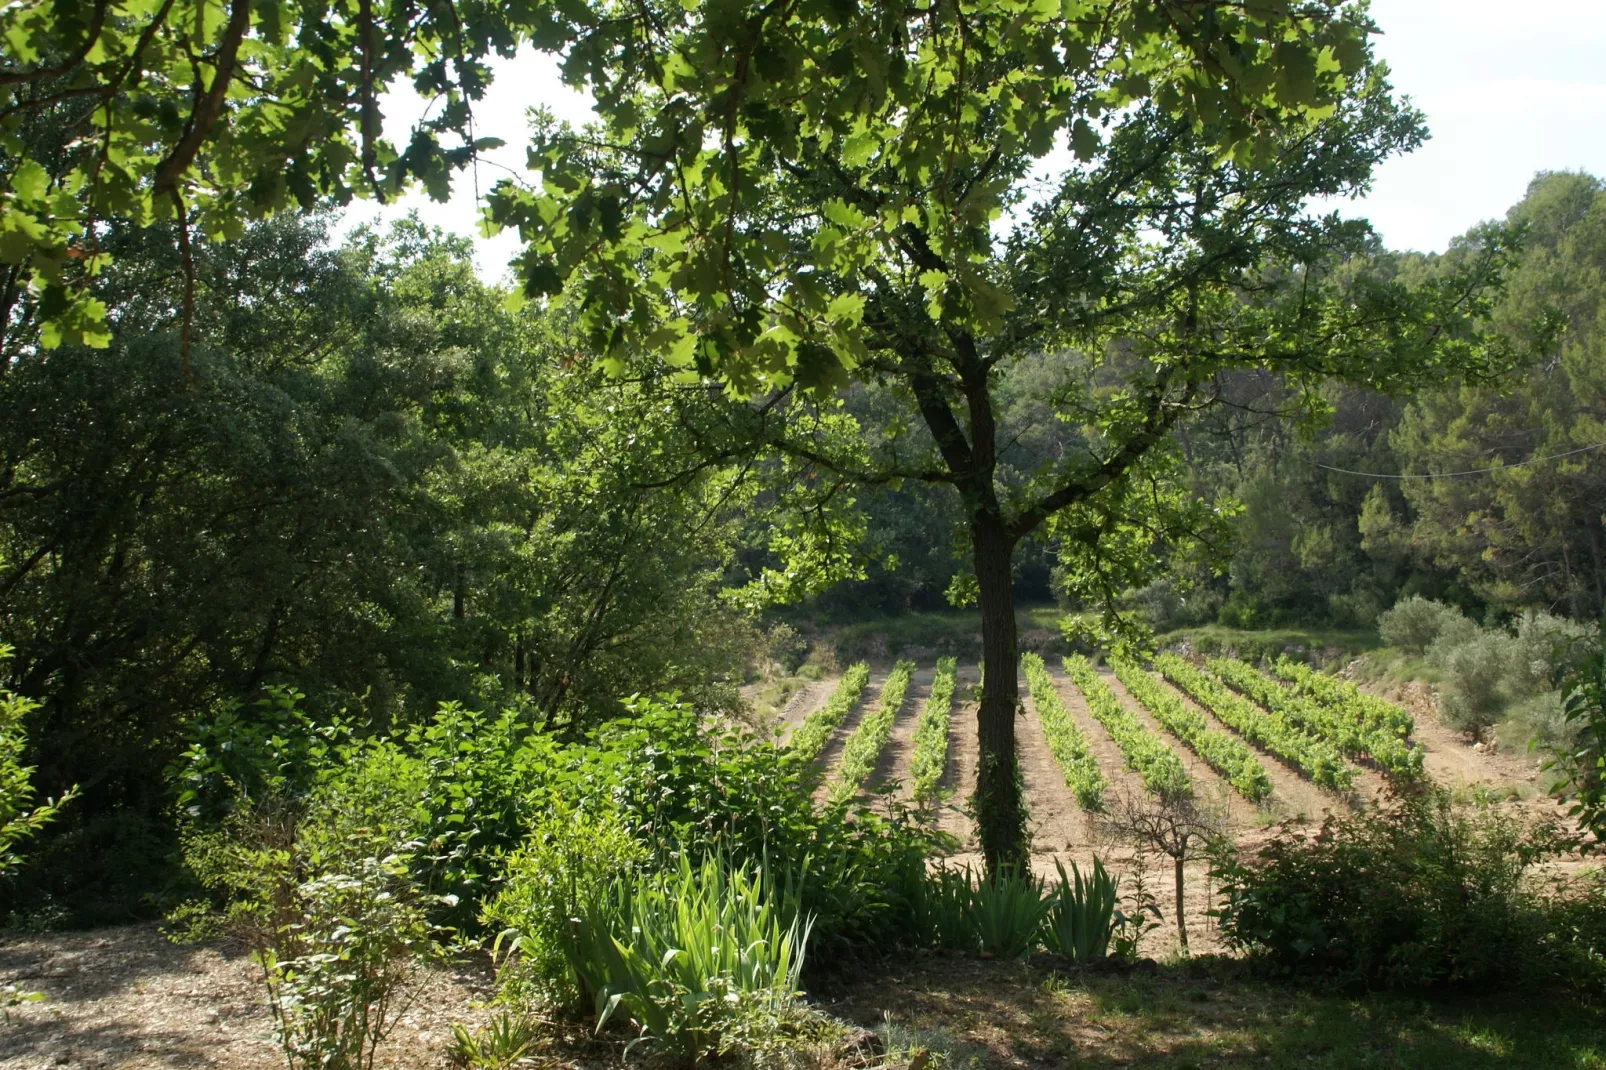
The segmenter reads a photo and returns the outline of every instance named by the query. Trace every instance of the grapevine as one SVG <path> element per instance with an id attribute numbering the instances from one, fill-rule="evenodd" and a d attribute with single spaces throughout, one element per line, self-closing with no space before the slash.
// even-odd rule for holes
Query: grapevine
<path id="1" fill-rule="evenodd" d="M 1104 792 L 1108 783 L 1090 751 L 1087 740 L 1066 709 L 1051 676 L 1039 655 L 1028 653 L 1021 656 L 1021 664 L 1027 680 L 1030 695 L 1049 748 L 1064 775 L 1066 783 L 1083 809 L 1098 812 L 1104 809 Z"/>
<path id="2" fill-rule="evenodd" d="M 1161 797 L 1173 797 L 1191 794 L 1192 786 L 1181 760 L 1165 743 L 1151 732 L 1125 707 L 1112 689 L 1100 679 L 1086 659 L 1079 655 L 1064 659 L 1065 670 L 1086 699 L 1091 715 L 1104 726 L 1122 753 L 1125 764 L 1140 777 L 1148 790 Z"/>
<path id="3" fill-rule="evenodd" d="M 1205 717 L 1185 704 L 1179 696 L 1133 662 L 1112 659 L 1111 667 L 1130 693 L 1169 731 L 1183 742 L 1226 779 L 1244 798 L 1258 802 L 1270 795 L 1272 788 L 1268 775 L 1250 747 L 1240 739 L 1210 727 Z"/>

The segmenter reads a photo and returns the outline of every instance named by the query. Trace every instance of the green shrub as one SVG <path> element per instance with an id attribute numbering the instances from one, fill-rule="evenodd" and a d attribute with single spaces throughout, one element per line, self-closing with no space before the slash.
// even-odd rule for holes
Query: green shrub
<path id="1" fill-rule="evenodd" d="M 404 1010 L 405 986 L 420 960 L 435 953 L 424 893 L 416 879 L 423 845 L 417 834 L 426 823 L 422 802 L 427 776 L 420 764 L 387 739 L 342 744 L 338 761 L 316 771 L 315 785 L 302 795 L 283 791 L 239 797 L 233 809 L 216 825 L 190 825 L 184 836 L 185 857 L 192 871 L 226 906 L 228 927 L 245 940 L 262 972 L 277 1037 L 292 1067 L 344 1069 L 371 1067 L 377 1046 Z"/>
<path id="2" fill-rule="evenodd" d="M 25 718 L 39 705 L 0 687 L 0 874 L 10 870 L 19 860 L 14 851 L 18 843 L 30 837 L 55 817 L 61 806 L 66 804 L 76 792 L 70 791 L 41 805 L 34 805 L 34 791 L 31 781 L 33 769 L 22 764 L 26 743 Z M 0 643 L 0 664 L 12 656 L 12 648 Z"/>
<path id="3" fill-rule="evenodd" d="M 693 1059 L 724 1054 L 730 1047 L 727 1034 L 741 1019 L 773 1013 L 796 1001 L 812 921 L 800 915 L 797 897 L 755 869 L 729 867 L 712 855 L 695 866 L 683 856 L 677 867 L 659 875 L 636 874 L 617 879 L 605 895 L 587 902 L 574 924 L 569 958 L 581 993 L 593 1003 L 599 1029 L 617 1016 L 630 1019 L 638 1039 L 661 1054 Z"/>
<path id="4" fill-rule="evenodd" d="M 408 855 L 392 854 L 381 857 L 358 857 L 291 888 L 280 884 L 295 906 L 279 908 L 282 920 L 257 951 L 278 1039 L 292 1067 L 313 1070 L 361 1070 L 373 1066 L 376 1048 L 406 1009 L 406 987 L 419 958 L 433 952 L 426 915 L 410 877 Z"/>
<path id="5" fill-rule="evenodd" d="M 916 922 L 911 928 L 917 945 L 970 953 L 981 952 L 998 958 L 1019 958 L 1041 946 L 1081 963 L 1107 955 L 1116 920 L 1117 884 L 1096 858 L 1090 875 L 1085 877 L 1074 865 L 1069 876 L 1059 863 L 1059 883 L 1049 886 L 1033 875 L 1007 871 L 997 878 L 984 877 L 967 867 L 939 866 L 924 875 L 912 898 Z"/>
<path id="6" fill-rule="evenodd" d="M 880 814 L 866 808 L 816 807 L 811 799 L 817 773 L 810 760 L 740 727 L 700 716 L 695 708 L 674 701 L 636 699 L 627 704 L 628 716 L 599 728 L 584 746 L 569 749 L 549 778 L 558 799 L 573 808 L 612 807 L 626 830 L 647 852 L 652 865 L 671 865 L 679 855 L 721 854 L 735 864 L 763 865 L 797 880 L 804 910 L 816 919 L 815 941 L 823 948 L 816 961 L 834 962 L 850 951 L 892 946 L 907 939 L 910 890 L 923 872 L 924 860 L 943 838 L 894 801 L 879 805 Z"/>
<path id="7" fill-rule="evenodd" d="M 970 869 L 953 867 L 944 864 L 922 874 L 911 884 L 908 908 L 910 913 L 909 938 L 915 946 L 938 948 L 969 953 L 978 950 L 978 940 L 971 912 L 973 898 L 974 878 Z"/>
<path id="8" fill-rule="evenodd" d="M 1047 894 L 1041 881 L 1031 874 L 1006 870 L 1000 874 L 978 879 L 973 886 L 970 913 L 978 947 L 982 952 L 1004 959 L 1023 958 L 1039 943 L 1040 929 L 1056 901 Z"/>
<path id="9" fill-rule="evenodd" d="M 1217 858 L 1214 875 L 1221 888 L 1220 928 L 1229 946 L 1249 951 L 1277 972 L 1323 976 L 1342 984 L 1370 987 L 1422 988 L 1440 985 L 1498 986 L 1524 984 L 1550 969 L 1542 954 L 1543 915 L 1523 892 L 1523 872 L 1555 845 L 1546 828 L 1530 829 L 1495 811 L 1470 812 L 1454 808 L 1445 792 L 1429 792 L 1398 800 L 1357 816 L 1329 816 L 1317 832 L 1286 828 L 1246 863 L 1227 852 Z"/>
<path id="10" fill-rule="evenodd" d="M 497 935 L 496 947 L 513 955 L 499 977 L 504 994 L 522 1002 L 544 998 L 568 1003 L 579 997 L 570 964 L 571 923 L 589 904 L 606 896 L 616 883 L 635 874 L 646 860 L 646 850 L 628 833 L 612 810 L 588 813 L 558 807 L 538 821 L 525 844 L 506 860 L 503 888 L 484 908 L 483 920 Z"/>
<path id="11" fill-rule="evenodd" d="M 1378 630 L 1384 644 L 1414 654 L 1423 654 L 1447 630 L 1459 635 L 1463 630 L 1464 617 L 1458 608 L 1414 595 L 1398 602 L 1378 617 Z"/>
<path id="12" fill-rule="evenodd" d="M 1434 644 L 1432 657 L 1443 668 L 1443 682 L 1439 697 L 1439 712 L 1446 725 L 1467 733 L 1479 733 L 1499 720 L 1513 697 L 1513 686 L 1519 680 L 1513 676 L 1513 655 L 1517 652 L 1512 638 L 1502 633 L 1483 633 L 1453 645 Z"/>
<path id="13" fill-rule="evenodd" d="M 1114 930 L 1116 910 L 1119 898 L 1118 882 L 1095 856 L 1089 876 L 1085 877 L 1073 861 L 1069 877 L 1062 863 L 1056 860 L 1059 882 L 1049 895 L 1050 906 L 1043 923 L 1042 940 L 1048 950 L 1061 954 L 1074 963 L 1085 963 L 1106 957 Z"/>

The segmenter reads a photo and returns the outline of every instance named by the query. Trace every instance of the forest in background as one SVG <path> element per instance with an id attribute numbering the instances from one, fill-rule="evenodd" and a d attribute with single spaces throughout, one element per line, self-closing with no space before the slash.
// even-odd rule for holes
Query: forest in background
<path id="1" fill-rule="evenodd" d="M 1231 543 L 1205 563 L 1175 562 L 1173 574 L 1124 593 L 1125 606 L 1157 630 L 1216 623 L 1238 628 L 1309 626 L 1367 629 L 1400 598 L 1416 595 L 1454 604 L 1476 620 L 1494 624 L 1527 607 L 1591 621 L 1606 607 L 1606 539 L 1600 505 L 1606 498 L 1606 205 L 1599 178 L 1582 174 L 1539 175 L 1507 219 L 1525 230 L 1525 247 L 1494 313 L 1500 329 L 1533 353 L 1533 360 L 1496 382 L 1395 396 L 1353 387 L 1326 387 L 1327 413 L 1301 420 L 1292 389 L 1268 372 L 1228 373 L 1224 404 L 1177 432 L 1191 495 L 1237 509 Z M 869 524 L 885 554 L 862 583 L 839 586 L 818 600 L 833 611 L 938 609 L 963 558 L 959 547 L 928 537 L 958 524 L 947 497 L 923 488 L 868 497 Z M 1039 542 L 1020 561 L 1016 589 L 1027 600 L 1080 608 L 1057 574 L 1053 546 Z M 1025 469 L 1056 448 L 1054 416 L 1042 407 L 1021 419 L 1030 430 L 1011 445 L 1016 465 Z M 1439 258 L 1400 253 L 1401 268 Z M 1467 236 L 1444 256 L 1465 256 Z"/>
<path id="2" fill-rule="evenodd" d="M 180 368 L 175 250 L 160 230 L 122 234 L 104 283 L 113 339 L 106 349 L 63 348 L 27 358 L 27 332 L 11 334 L 0 383 L 0 633 L 15 649 L 0 684 L 43 705 L 30 724 L 38 791 L 82 793 L 5 881 L 6 909 L 92 922 L 146 914 L 172 895 L 172 794 L 164 776 L 202 723 L 254 702 L 271 686 L 296 688 L 320 720 L 342 713 L 376 729 L 418 723 L 443 703 L 502 710 L 571 735 L 615 714 L 624 695 L 676 690 L 708 710 L 735 710 L 744 675 L 767 660 L 798 661 L 811 628 L 964 599 L 957 503 L 945 488 L 820 492 L 808 461 L 686 465 L 684 457 L 729 433 L 729 412 L 705 392 L 576 370 L 576 342 L 566 322 L 475 278 L 466 244 L 409 224 L 330 247 L 326 220 L 284 217 L 201 251 L 193 352 Z M 1325 387 L 1326 412 L 1306 412 L 1270 374 L 1223 372 L 1225 401 L 1176 433 L 1189 494 L 1231 516 L 1230 538 L 1171 559 L 1163 539 L 1149 547 L 1166 577 L 1119 592 L 1122 607 L 1157 631 L 1213 622 L 1243 628 L 1297 624 L 1369 629 L 1400 598 L 1425 595 L 1492 627 L 1532 608 L 1586 622 L 1602 610 L 1606 434 L 1606 190 L 1591 175 L 1548 174 L 1509 213 L 1525 244 L 1493 317 L 1534 359 L 1498 382 L 1393 397 L 1353 387 Z M 1040 399 L 1056 358 L 1042 354 L 1000 396 L 1012 437 L 1001 463 L 1029 471 L 1075 434 Z M 863 544 L 836 558 L 821 550 L 817 575 L 777 579 L 774 541 L 800 513 L 852 505 Z M 1057 600 L 1074 613 L 1051 538 L 1023 550 L 1015 584 L 1023 601 Z M 1471 237 L 1441 257 L 1375 252 L 1402 273 L 1467 256 Z M 846 410 L 874 419 L 877 387 L 850 390 Z"/>

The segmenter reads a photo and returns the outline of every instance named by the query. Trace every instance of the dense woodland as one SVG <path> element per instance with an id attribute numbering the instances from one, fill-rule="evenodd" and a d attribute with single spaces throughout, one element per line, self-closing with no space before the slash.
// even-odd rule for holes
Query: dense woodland
<path id="1" fill-rule="evenodd" d="M 1539 861 L 1587 862 L 1606 812 L 1606 655 L 1606 181 L 1584 173 L 1539 173 L 1522 201 L 1433 254 L 1388 249 L 1365 223 L 1307 211 L 1310 201 L 1363 192 L 1377 163 L 1417 146 L 1427 129 L 1370 53 L 1362 5 L 1255 5 L 930 4 L 901 15 L 840 4 L 587 6 L 300 6 L 235 3 L 162 4 L 26 5 L 9 14 L 0 97 L 0 857 L 0 920 L 14 933 L 164 919 L 177 938 L 240 938 L 253 948 L 291 1066 L 368 1066 L 411 964 L 495 948 L 503 1014 L 577 1005 L 667 1060 L 783 1060 L 837 1028 L 795 998 L 808 978 L 898 950 L 1136 961 L 1164 914 L 1188 955 L 1184 878 L 1207 861 L 1221 946 L 1281 976 L 1369 990 L 1546 984 L 1585 1000 L 1604 992 L 1606 883 L 1529 883 Z M 504 180 L 487 197 L 487 225 L 518 229 L 526 249 L 502 282 L 477 275 L 471 242 L 409 221 L 340 231 L 354 192 L 390 197 L 416 181 L 436 192 L 476 151 L 470 111 L 491 54 L 526 39 L 558 53 L 599 104 L 586 132 L 534 115 L 531 186 Z M 1041 746 L 1089 824 L 1173 868 L 1175 903 L 1038 851 L 1020 751 Z M 1470 753 L 1534 752 L 1545 774 L 1518 814 L 1435 778 L 1419 723 L 1430 716 Z M 965 641 L 861 664 L 841 634 L 939 610 Z M 376 138 L 377 87 L 405 75 L 449 102 L 405 147 Z M 1199 645 L 1210 630 L 1377 636 L 1367 660 L 1333 677 L 1319 646 Z M 1278 833 L 1251 859 L 1204 798 L 1207 780 Z M 1430 685 L 1426 714 L 1354 687 L 1369 671 L 1381 685 Z M 884 775 L 888 743 L 917 707 L 907 782 Z M 1026 611 L 1054 619 L 1053 651 L 1021 651 Z M 1288 784 L 1321 802 L 1322 835 L 1298 830 Z M 493 1067 L 494 1032 L 457 1038 L 465 1065 Z M 675 929 L 700 911 L 742 945 Z M 1075 160 L 1047 183 L 1033 171 L 1056 144 Z M 960 785 L 957 738 L 977 744 Z"/>

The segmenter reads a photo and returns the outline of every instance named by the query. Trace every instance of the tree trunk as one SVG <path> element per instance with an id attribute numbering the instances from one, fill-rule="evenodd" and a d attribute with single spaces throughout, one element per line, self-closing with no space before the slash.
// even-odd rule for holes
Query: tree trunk
<path id="1" fill-rule="evenodd" d="M 1185 917 L 1184 886 L 1184 861 L 1182 857 L 1176 857 L 1174 861 L 1174 870 L 1176 901 L 1176 915 L 1181 952 L 1185 955 L 1189 952 L 1187 930 Z"/>
<path id="2" fill-rule="evenodd" d="M 980 511 L 972 520 L 973 555 L 982 623 L 984 682 L 976 720 L 980 750 L 975 793 L 971 801 L 988 874 L 995 876 L 1008 869 L 1025 872 L 1029 863 L 1026 815 L 1015 752 L 1015 722 L 1018 705 L 1016 625 L 1013 598 L 1012 558 L 1013 542 L 999 516 L 989 511 Z"/>

